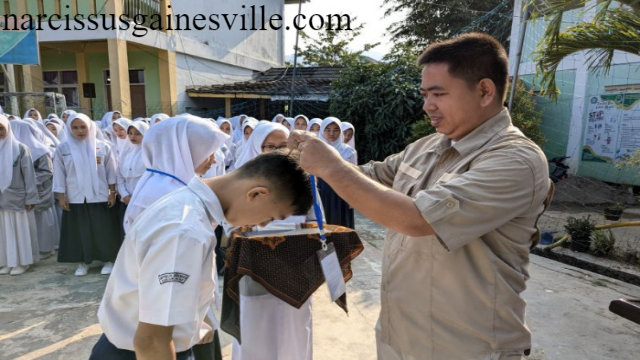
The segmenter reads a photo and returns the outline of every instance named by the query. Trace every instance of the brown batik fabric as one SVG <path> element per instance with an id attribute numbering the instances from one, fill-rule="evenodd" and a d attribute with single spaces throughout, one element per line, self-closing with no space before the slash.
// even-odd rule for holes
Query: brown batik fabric
<path id="1" fill-rule="evenodd" d="M 322 248 L 319 234 L 311 234 L 284 236 L 245 237 L 244 233 L 251 230 L 247 228 L 242 228 L 234 232 L 231 237 L 231 243 L 228 249 L 225 264 L 225 273 L 221 322 L 221 329 L 232 335 L 240 342 L 240 327 L 239 284 L 242 277 L 247 275 L 263 286 L 272 294 L 292 306 L 299 309 L 325 281 L 317 253 Z M 327 225 L 327 241 L 334 244 L 341 267 L 345 282 L 352 278 L 351 262 L 365 249 L 355 230 L 339 226 Z M 344 311 L 348 312 L 345 293 L 336 302 Z M 304 224 L 304 228 L 315 227 L 315 224 Z"/>

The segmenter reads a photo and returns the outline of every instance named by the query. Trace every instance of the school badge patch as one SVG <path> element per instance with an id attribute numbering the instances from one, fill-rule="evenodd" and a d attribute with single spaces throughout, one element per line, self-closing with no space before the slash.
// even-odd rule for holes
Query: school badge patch
<path id="1" fill-rule="evenodd" d="M 189 276 L 189 275 L 182 273 L 176 272 L 172 272 L 174 273 L 167 273 L 159 275 L 158 274 L 159 281 L 161 285 L 165 283 L 173 282 L 177 282 L 181 284 L 185 283 Z"/>

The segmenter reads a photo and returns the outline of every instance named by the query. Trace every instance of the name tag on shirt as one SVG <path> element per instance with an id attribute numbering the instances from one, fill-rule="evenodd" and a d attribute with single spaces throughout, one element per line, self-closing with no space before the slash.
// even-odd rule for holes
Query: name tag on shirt
<path id="1" fill-rule="evenodd" d="M 332 302 L 334 302 L 346 292 L 346 286 L 339 262 L 333 243 L 328 243 L 326 251 L 322 249 L 318 250 L 318 255 L 326 282 L 329 289 Z"/>
<path id="2" fill-rule="evenodd" d="M 101 163 L 101 159 L 103 159 L 99 156 L 97 156 L 96 159 L 97 164 L 100 165 Z"/>

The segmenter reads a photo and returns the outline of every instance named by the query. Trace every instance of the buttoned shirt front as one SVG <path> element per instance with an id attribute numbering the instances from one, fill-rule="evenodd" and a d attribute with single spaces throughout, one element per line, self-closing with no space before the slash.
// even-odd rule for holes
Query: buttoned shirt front
<path id="1" fill-rule="evenodd" d="M 540 148 L 512 125 L 506 109 L 451 146 L 451 140 L 440 134 L 431 135 L 408 146 L 403 152 L 391 156 L 382 162 L 373 162 L 361 167 L 361 171 L 373 179 L 413 198 L 415 206 L 435 232 L 435 236 L 411 237 L 388 229 L 384 250 L 381 295 L 380 337 L 383 342 L 408 355 L 423 359 L 490 359 L 496 352 L 513 350 L 520 353 L 531 346 L 530 333 L 525 323 L 525 302 L 520 296 L 528 278 L 529 248 L 538 235 L 536 224 L 550 185 L 546 159 Z"/>
<path id="2" fill-rule="evenodd" d="M 225 222 L 221 204 L 211 189 L 195 176 L 188 185 L 165 196 L 144 211 L 135 221 L 129 231 L 119 253 L 105 291 L 98 315 L 103 331 L 110 342 L 120 349 L 134 350 L 133 341 L 139 322 L 165 326 L 174 326 L 173 337 L 177 352 L 188 350 L 200 341 L 205 334 L 213 328 L 203 321 L 214 303 L 217 278 L 214 249 L 216 244 L 215 230 L 216 224 Z"/>

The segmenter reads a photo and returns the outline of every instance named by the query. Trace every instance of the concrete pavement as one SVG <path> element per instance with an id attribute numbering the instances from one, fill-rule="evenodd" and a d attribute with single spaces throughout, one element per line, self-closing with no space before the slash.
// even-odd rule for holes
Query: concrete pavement
<path id="1" fill-rule="evenodd" d="M 607 311 L 609 301 L 622 297 L 640 297 L 640 288 L 536 256 L 532 256 L 531 278 L 524 296 L 528 302 L 528 321 L 534 337 L 531 359 L 592 360 L 608 359 L 625 360 L 637 359 L 640 348 L 640 326 Z M 27 273 L 18 277 L 0 276 L 0 359 L 86 359 L 101 331 L 97 323 L 96 312 L 108 277 L 99 275 L 100 267 L 92 268 L 87 277 L 73 277 L 75 267 L 56 263 L 53 257 L 40 263 Z M 379 310 L 379 291 L 381 268 L 381 251 L 368 244 L 365 251 L 354 263 L 354 277 L 348 284 L 349 315 L 330 302 L 328 292 L 324 287 L 313 296 L 314 327 L 314 360 L 336 360 L 375 359 L 375 338 L 374 327 Z M 359 218 L 356 225 L 363 238 L 379 246 L 383 229 L 365 219 Z M 230 358 L 231 351 L 229 335 L 222 337 L 224 358 Z"/>

